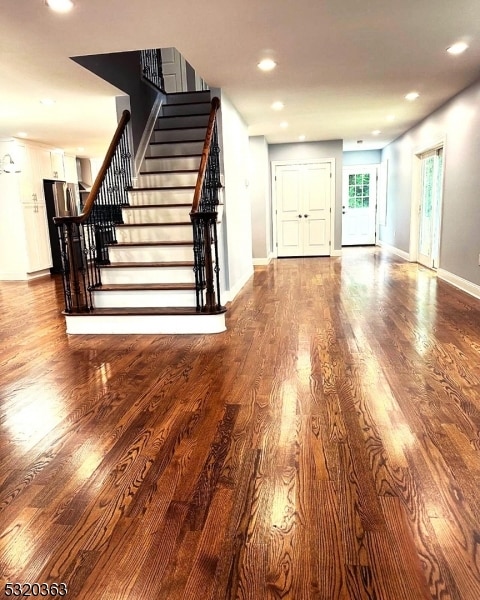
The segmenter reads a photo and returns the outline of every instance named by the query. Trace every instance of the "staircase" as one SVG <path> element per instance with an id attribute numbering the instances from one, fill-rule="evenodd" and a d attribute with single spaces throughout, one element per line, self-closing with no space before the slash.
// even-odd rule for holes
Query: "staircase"
<path id="1" fill-rule="evenodd" d="M 210 91 L 202 92 L 170 94 L 162 108 L 162 115 L 158 118 L 134 188 L 128 193 L 130 205 L 122 208 L 123 224 L 116 226 L 117 242 L 108 248 L 110 263 L 100 267 L 102 286 L 93 292 L 94 311 L 90 313 L 66 315 L 67 333 L 121 333 L 166 334 L 175 333 L 217 333 L 225 330 L 225 315 L 204 313 L 196 310 L 196 300 L 193 245 L 193 233 L 190 213 L 211 106 Z"/>

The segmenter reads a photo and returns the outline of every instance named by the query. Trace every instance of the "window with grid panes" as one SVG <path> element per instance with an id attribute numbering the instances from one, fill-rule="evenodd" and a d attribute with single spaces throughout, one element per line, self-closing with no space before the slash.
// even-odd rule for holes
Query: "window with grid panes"
<path id="1" fill-rule="evenodd" d="M 349 177 L 348 193 L 349 203 L 349 208 L 368 208 L 369 204 L 370 190 L 369 191 L 370 183 L 370 174 L 351 174 Z"/>

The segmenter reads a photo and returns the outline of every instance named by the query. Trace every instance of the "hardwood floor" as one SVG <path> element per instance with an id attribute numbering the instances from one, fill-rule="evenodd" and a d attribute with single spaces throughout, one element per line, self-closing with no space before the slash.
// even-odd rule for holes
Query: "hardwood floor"
<path id="1" fill-rule="evenodd" d="M 430 270 L 406 263 L 383 251 L 347 250 L 343 258 L 284 259 L 258 269 L 227 314 L 228 332 L 211 336 L 65 336 L 60 283 L 49 279 L 30 283 L 0 283 L 0 396 L 0 597 L 7 583 L 67 583 L 69 599 L 108 600 L 318 600 L 479 600 L 480 589 L 480 302 L 437 279 Z"/>

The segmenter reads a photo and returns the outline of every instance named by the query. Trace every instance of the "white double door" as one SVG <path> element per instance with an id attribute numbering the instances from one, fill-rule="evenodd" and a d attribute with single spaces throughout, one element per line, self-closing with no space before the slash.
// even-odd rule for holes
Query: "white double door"
<path id="1" fill-rule="evenodd" d="M 315 256 L 330 255 L 331 230 L 332 184 L 332 162 L 316 162 L 312 163 L 284 164 L 275 166 L 276 214 L 277 252 L 278 257 L 297 256 Z"/>

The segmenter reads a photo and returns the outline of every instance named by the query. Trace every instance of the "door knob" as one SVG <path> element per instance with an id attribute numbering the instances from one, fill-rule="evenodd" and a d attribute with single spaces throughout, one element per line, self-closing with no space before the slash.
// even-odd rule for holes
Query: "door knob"
<path id="1" fill-rule="evenodd" d="M 302 215 L 300 214 L 297 216 L 300 218 L 302 218 Z"/>
<path id="2" fill-rule="evenodd" d="M 304 216 L 306 219 L 309 215 L 308 214 L 304 214 Z"/>

